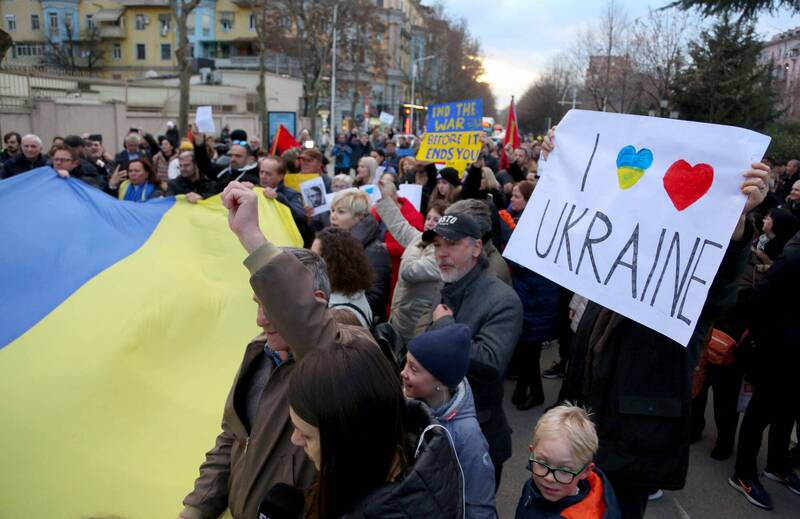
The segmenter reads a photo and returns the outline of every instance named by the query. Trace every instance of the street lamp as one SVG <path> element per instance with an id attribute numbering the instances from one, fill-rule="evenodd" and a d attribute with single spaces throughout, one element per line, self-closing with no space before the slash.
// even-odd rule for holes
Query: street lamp
<path id="1" fill-rule="evenodd" d="M 415 84 L 417 69 L 417 64 L 423 61 L 432 59 L 436 57 L 435 55 L 431 55 L 420 58 L 414 59 L 412 62 L 412 74 L 411 97 L 411 105 L 415 105 Z M 412 107 L 410 115 L 410 124 L 411 134 L 415 135 L 414 119 L 415 109 Z"/>

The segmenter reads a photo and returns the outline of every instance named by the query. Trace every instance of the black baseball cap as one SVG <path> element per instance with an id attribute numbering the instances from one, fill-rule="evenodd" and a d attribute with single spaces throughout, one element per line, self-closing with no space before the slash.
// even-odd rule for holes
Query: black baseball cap
<path id="1" fill-rule="evenodd" d="M 456 213 L 447 215 L 440 218 L 435 228 L 424 232 L 422 238 L 426 242 L 432 242 L 435 236 L 438 235 L 449 241 L 458 241 L 464 238 L 470 237 L 480 241 L 481 235 L 479 224 L 471 216 L 465 213 Z"/>

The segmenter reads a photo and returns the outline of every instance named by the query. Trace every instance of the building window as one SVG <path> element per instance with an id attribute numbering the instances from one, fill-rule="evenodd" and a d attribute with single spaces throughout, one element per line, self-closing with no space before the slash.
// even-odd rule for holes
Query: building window
<path id="1" fill-rule="evenodd" d="M 7 31 L 10 32 L 15 32 L 16 30 L 16 22 L 15 15 L 6 15 L 6 21 Z"/>
<path id="2" fill-rule="evenodd" d="M 248 31 L 251 32 L 255 32 L 256 28 L 256 15 L 251 13 L 249 16 L 248 23 Z"/>
<path id="3" fill-rule="evenodd" d="M 146 60 L 146 51 L 145 44 L 136 44 L 136 59 L 139 60 Z"/>
<path id="4" fill-rule="evenodd" d="M 210 36 L 211 32 L 211 16 L 205 13 L 202 17 L 202 36 L 206 37 Z"/>
<path id="5" fill-rule="evenodd" d="M 195 32 L 195 17 L 194 13 L 190 13 L 187 17 L 186 24 L 187 30 L 187 34 L 191 35 L 191 34 Z"/>
<path id="6" fill-rule="evenodd" d="M 85 18 L 86 22 L 86 29 L 87 31 L 91 31 L 95 29 L 95 25 L 93 17 L 95 15 L 91 14 L 87 14 Z"/>
<path id="7" fill-rule="evenodd" d="M 161 59 L 164 61 L 170 61 L 171 59 L 171 44 L 167 43 L 168 44 L 161 44 L 160 48 L 161 50 Z"/>
<path id="8" fill-rule="evenodd" d="M 49 13 L 48 17 L 49 23 L 49 32 L 52 34 L 57 34 L 58 32 L 58 14 L 56 13 Z"/>
<path id="9" fill-rule="evenodd" d="M 16 57 L 39 57 L 44 55 L 44 44 L 15 44 L 13 48 L 14 53 Z"/>
<path id="10" fill-rule="evenodd" d="M 144 30 L 145 28 L 146 23 L 146 19 L 145 15 L 141 14 L 137 14 L 135 17 L 135 30 L 140 31 Z"/>
<path id="11" fill-rule="evenodd" d="M 280 16 L 278 20 L 278 23 L 281 27 L 288 28 L 291 26 L 291 18 L 288 16 Z"/>
<path id="12" fill-rule="evenodd" d="M 170 30 L 171 24 L 171 14 L 159 14 L 159 20 L 160 32 L 162 36 L 166 36 Z"/>
<path id="13" fill-rule="evenodd" d="M 37 14 L 32 14 L 31 17 L 30 21 L 31 25 L 31 31 L 39 31 L 40 29 L 40 22 L 39 15 Z"/>
<path id="14" fill-rule="evenodd" d="M 220 26 L 222 32 L 230 32 L 233 30 L 234 20 L 234 13 L 230 12 L 220 12 Z"/>
<path id="15" fill-rule="evenodd" d="M 112 47 L 112 58 L 115 60 L 121 60 L 122 58 L 122 53 L 121 44 L 117 43 L 114 43 Z"/>

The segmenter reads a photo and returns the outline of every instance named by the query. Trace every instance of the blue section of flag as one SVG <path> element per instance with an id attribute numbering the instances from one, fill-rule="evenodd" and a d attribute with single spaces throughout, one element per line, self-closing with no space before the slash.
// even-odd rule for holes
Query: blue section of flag
<path id="1" fill-rule="evenodd" d="M 78 180 L 60 178 L 51 167 L 43 167 L 0 182 L 0 349 L 22 335 L 93 277 L 140 248 L 156 228 L 163 216 L 174 204 L 175 198 L 156 199 L 145 203 L 122 202 Z"/>

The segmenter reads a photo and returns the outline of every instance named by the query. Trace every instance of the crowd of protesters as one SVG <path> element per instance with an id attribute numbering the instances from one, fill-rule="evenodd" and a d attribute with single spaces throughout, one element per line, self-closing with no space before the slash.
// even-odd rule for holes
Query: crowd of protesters
<path id="1" fill-rule="evenodd" d="M 462 171 L 415 160 L 419 138 L 380 131 L 341 133 L 327 149 L 316 147 L 305 132 L 297 136 L 302 145 L 275 156 L 242 130 L 225 131 L 219 139 L 196 131 L 181 139 L 171 122 L 159 137 L 132 129 L 117 152 L 107 150 L 102 135 L 72 135 L 55 139 L 47 151 L 37 135 L 5 134 L 0 178 L 11 178 L 45 165 L 127 202 L 145 202 L 156 197 L 182 195 L 192 204 L 220 193 L 232 229 L 246 250 L 261 334 L 247 345 L 222 415 L 222 428 L 178 517 L 215 519 L 228 509 L 234 518 L 277 517 L 497 517 L 495 495 L 511 452 L 511 430 L 502 406 L 507 396 L 521 412 L 545 404 L 542 377 L 565 379 L 558 398 L 536 425 L 527 459 L 532 476 L 522 490 L 516 517 L 643 517 L 649 497 L 685 486 L 690 444 L 702 436 L 708 391 L 711 387 L 718 436 L 710 457 L 721 461 L 736 454 L 735 472 L 728 482 L 754 505 L 771 510 L 773 502 L 758 475 L 756 460 L 765 427 L 770 427 L 766 476 L 800 495 L 800 481 L 791 468 L 800 456 L 789 449 L 792 429 L 800 420 L 800 407 L 793 395 L 792 374 L 800 359 L 795 301 L 800 289 L 800 160 L 781 165 L 766 158 L 745 172 L 741 191 L 748 199 L 688 348 L 564 288 L 501 255 L 539 181 L 538 164 L 558 145 L 555 132 L 512 149 L 486 135 L 479 159 Z M 258 229 L 257 202 L 260 195 L 288 207 L 307 248 L 277 248 Z M 303 196 L 284 182 L 293 173 L 319 174 L 332 198 L 329 212 L 316 215 Z M 539 361 L 543 345 L 558 340 L 560 360 L 542 372 Z M 423 196 L 417 204 L 399 194 L 401 184 L 419 184 Z M 382 195 L 377 203 L 359 187 L 374 186 Z M 513 395 L 503 393 L 506 379 L 517 379 Z"/>

